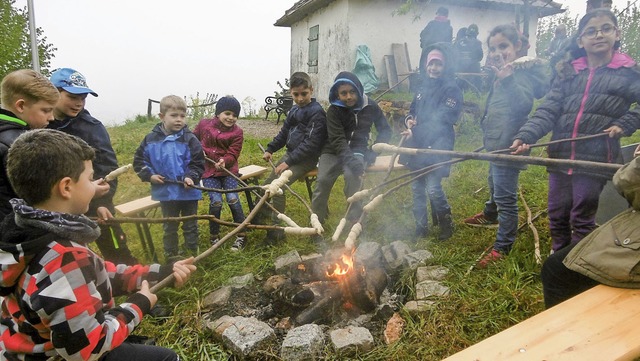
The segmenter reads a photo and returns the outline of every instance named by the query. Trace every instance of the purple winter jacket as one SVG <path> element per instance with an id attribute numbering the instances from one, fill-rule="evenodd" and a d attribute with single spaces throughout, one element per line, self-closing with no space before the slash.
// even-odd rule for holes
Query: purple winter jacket
<path id="1" fill-rule="evenodd" d="M 243 131 L 239 126 L 235 124 L 231 127 L 227 127 L 223 125 L 217 116 L 211 119 L 203 119 L 198 123 L 193 132 L 200 141 L 206 157 L 217 162 L 222 158 L 224 160 L 226 169 L 235 174 L 239 173 L 238 161 L 243 143 Z M 205 161 L 205 171 L 202 178 L 228 176 L 228 174 L 222 170 L 217 170 L 211 161 Z"/>

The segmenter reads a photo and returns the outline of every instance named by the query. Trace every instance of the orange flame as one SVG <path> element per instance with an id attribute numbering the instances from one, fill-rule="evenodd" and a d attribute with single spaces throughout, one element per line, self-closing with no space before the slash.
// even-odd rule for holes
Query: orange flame
<path id="1" fill-rule="evenodd" d="M 353 268 L 353 261 L 351 256 L 346 255 L 342 255 L 341 260 L 342 258 L 342 264 L 338 263 L 335 264 L 335 267 L 332 273 L 327 272 L 328 277 L 336 277 L 344 275 L 348 273 L 351 268 Z"/>

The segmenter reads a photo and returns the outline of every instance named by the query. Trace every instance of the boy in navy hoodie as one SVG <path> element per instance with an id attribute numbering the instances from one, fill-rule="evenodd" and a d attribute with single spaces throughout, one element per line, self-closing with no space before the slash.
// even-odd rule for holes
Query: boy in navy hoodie
<path id="1" fill-rule="evenodd" d="M 341 72 L 336 77 L 329 94 L 330 105 L 327 111 L 327 127 L 328 139 L 323 148 L 319 160 L 317 182 L 312 198 L 312 209 L 318 216 L 320 222 L 324 223 L 328 214 L 328 200 L 333 186 L 338 177 L 343 173 L 345 181 L 344 193 L 347 198 L 357 192 L 360 188 L 366 165 L 375 160 L 375 154 L 369 147 L 371 127 L 375 126 L 378 134 L 374 143 L 383 142 L 388 142 L 391 137 L 391 129 L 382 111 L 375 101 L 367 97 L 359 80 L 352 72 Z M 357 221 L 362 211 L 362 202 L 357 202 L 352 205 L 346 219 L 352 223 Z"/>

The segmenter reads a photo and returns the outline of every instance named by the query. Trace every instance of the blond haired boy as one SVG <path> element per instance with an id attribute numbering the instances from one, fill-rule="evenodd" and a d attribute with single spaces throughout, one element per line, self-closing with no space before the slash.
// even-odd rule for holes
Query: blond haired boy
<path id="1" fill-rule="evenodd" d="M 0 221 L 11 212 L 10 199 L 15 198 L 16 194 L 8 180 L 5 167 L 7 153 L 9 148 L 18 136 L 30 129 L 43 128 L 47 126 L 49 122 L 53 120 L 53 110 L 59 97 L 59 92 L 45 76 L 33 70 L 27 69 L 20 69 L 12 72 L 5 76 L 0 85 L 1 102 L 0 117 L 0 157 L 3 165 L 0 174 Z"/>

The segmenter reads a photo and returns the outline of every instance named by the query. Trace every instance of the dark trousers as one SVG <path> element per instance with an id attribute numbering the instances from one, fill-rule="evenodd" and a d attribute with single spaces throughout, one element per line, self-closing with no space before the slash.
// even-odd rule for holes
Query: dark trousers
<path id="1" fill-rule="evenodd" d="M 338 155 L 326 153 L 320 156 L 318 167 L 318 174 L 315 188 L 313 194 L 311 207 L 314 213 L 317 214 L 320 222 L 324 223 L 329 213 L 328 202 L 331 192 L 333 186 L 340 175 L 344 175 L 344 186 L 343 191 L 346 198 L 350 197 L 360 189 L 362 182 L 362 176 L 354 173 L 352 169 L 345 165 Z M 350 221 L 357 221 L 362 212 L 362 201 L 352 203 L 346 218 Z"/>
<path id="2" fill-rule="evenodd" d="M 596 228 L 595 220 L 600 194 L 606 182 L 602 179 L 578 174 L 570 175 L 559 173 L 549 173 L 548 206 L 549 224 L 553 250 L 557 251 L 570 244 L 578 242 Z"/>
<path id="3" fill-rule="evenodd" d="M 132 255 L 127 245 L 127 237 L 123 230 L 119 224 L 114 224 L 112 225 L 100 225 L 101 234 L 95 241 L 104 259 L 115 264 L 121 264 L 134 265 L 139 263 L 137 259 Z"/>
<path id="4" fill-rule="evenodd" d="M 196 215 L 198 208 L 198 200 L 186 200 L 182 201 L 160 201 L 163 217 L 174 217 Z M 170 256 L 178 255 L 179 250 L 178 243 L 178 232 L 179 222 L 164 222 L 163 227 L 164 232 L 163 239 L 163 243 L 165 255 Z M 183 221 L 182 227 L 186 248 L 193 253 L 197 253 L 198 243 L 198 227 L 196 219 Z"/>
<path id="5" fill-rule="evenodd" d="M 562 263 L 569 252 L 574 248 L 577 243 L 574 243 L 556 252 L 547 258 L 543 265 L 541 273 L 545 306 L 550 308 L 599 284 L 598 282 L 582 274 L 569 269 Z"/>
<path id="6" fill-rule="evenodd" d="M 142 360 L 147 361 L 179 361 L 180 359 L 178 355 L 172 350 L 157 346 L 138 344 L 134 344 L 126 342 L 100 357 L 99 361 L 138 361 Z"/>
<path id="7" fill-rule="evenodd" d="M 289 164 L 288 170 L 292 171 L 292 175 L 289 179 L 287 185 L 291 186 L 298 180 L 303 178 L 308 172 L 316 168 L 317 160 L 313 159 L 312 160 L 293 165 Z M 282 213 L 285 213 L 286 203 L 286 199 L 284 194 L 280 195 L 274 195 L 272 198 L 272 204 L 275 209 Z M 273 224 L 278 224 L 279 222 L 274 212 L 267 207 L 261 207 L 260 216 L 264 222 L 269 218 Z M 269 184 L 278 177 L 273 170 L 263 184 Z M 288 161 L 288 157 L 286 153 L 275 165 L 276 167 L 282 163 Z"/>

